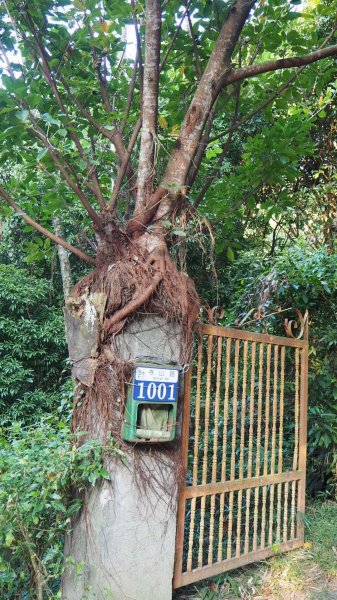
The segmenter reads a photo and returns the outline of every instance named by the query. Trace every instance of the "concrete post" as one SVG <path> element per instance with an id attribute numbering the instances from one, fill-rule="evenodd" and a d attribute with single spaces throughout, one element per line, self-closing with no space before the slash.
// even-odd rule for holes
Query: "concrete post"
<path id="1" fill-rule="evenodd" d="M 177 500 L 177 484 L 173 460 L 165 455 L 165 465 L 147 451 L 142 457 L 142 468 L 146 477 L 156 479 L 156 486 L 142 486 L 137 483 L 137 475 L 132 454 L 128 455 L 125 464 L 116 458 L 107 464 L 111 479 L 93 488 L 83 509 L 74 526 L 72 534 L 66 541 L 66 555 L 74 557 L 75 567 L 67 567 L 62 584 L 62 600 L 171 600 L 175 544 Z M 128 360 L 148 356 L 157 357 L 166 362 L 179 361 L 181 342 L 179 328 L 166 322 L 161 318 L 147 317 L 132 322 L 116 340 L 120 357 Z"/>

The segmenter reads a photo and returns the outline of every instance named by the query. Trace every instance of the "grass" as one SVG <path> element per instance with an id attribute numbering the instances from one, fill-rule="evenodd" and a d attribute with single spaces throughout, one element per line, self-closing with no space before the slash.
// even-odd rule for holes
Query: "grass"
<path id="1" fill-rule="evenodd" d="M 281 555 L 277 555 L 271 559 L 240 569 L 226 573 L 219 577 L 191 586 L 183 588 L 174 594 L 174 600 L 235 600 L 239 598 L 243 600 L 337 600 L 337 503 L 327 501 L 323 503 L 316 503 L 307 508 L 306 523 L 306 538 L 304 546 L 298 550 Z"/>

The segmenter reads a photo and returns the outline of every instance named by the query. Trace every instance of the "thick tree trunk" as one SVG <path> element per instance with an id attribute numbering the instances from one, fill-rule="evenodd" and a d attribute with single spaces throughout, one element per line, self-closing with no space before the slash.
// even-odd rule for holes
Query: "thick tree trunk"
<path id="1" fill-rule="evenodd" d="M 159 363 L 169 363 L 173 361 L 182 367 L 189 359 L 193 326 L 198 314 L 198 299 L 193 285 L 186 275 L 178 272 L 169 258 L 163 242 L 154 236 L 144 237 L 138 241 L 139 254 L 134 243 L 131 248 L 118 244 L 120 256 L 105 263 L 76 286 L 66 304 L 66 320 L 70 358 L 73 362 L 73 375 L 78 384 L 76 394 L 73 423 L 76 431 L 86 431 L 106 444 L 111 434 L 125 454 L 125 461 L 107 454 L 104 461 L 111 478 L 87 491 L 81 513 L 73 524 L 73 530 L 66 543 L 66 555 L 74 557 L 75 567 L 67 567 L 62 582 L 63 600 L 78 600 L 83 597 L 101 600 L 108 598 L 146 600 L 152 597 L 167 600 L 171 598 L 174 555 L 178 482 L 182 476 L 179 435 L 177 441 L 160 445 L 129 444 L 120 439 L 126 388 L 135 360 L 150 358 Z M 76 570 L 76 565 L 81 563 L 83 567 L 80 576 Z M 181 412 L 182 397 L 178 405 Z"/>
<path id="2" fill-rule="evenodd" d="M 63 600 L 77 600 L 83 597 L 94 598 L 98 600 L 113 598 L 120 600 L 146 600 L 150 598 L 171 599 L 175 541 L 178 473 L 177 468 L 177 455 L 179 451 L 176 444 L 164 450 L 145 447 L 131 448 L 126 452 L 125 463 L 119 458 L 106 458 L 106 467 L 109 472 L 111 479 L 100 484 L 87 493 L 84 507 L 80 516 L 74 524 L 73 531 L 66 544 L 66 555 L 74 557 L 75 566 L 66 570 L 62 585 Z M 158 357 L 165 362 L 179 362 L 181 347 L 181 337 L 179 327 L 165 322 L 164 318 L 146 317 L 135 320 L 117 340 L 119 355 L 127 360 L 148 356 Z M 76 565 L 83 563 L 83 569 L 80 575 L 76 575 Z"/>

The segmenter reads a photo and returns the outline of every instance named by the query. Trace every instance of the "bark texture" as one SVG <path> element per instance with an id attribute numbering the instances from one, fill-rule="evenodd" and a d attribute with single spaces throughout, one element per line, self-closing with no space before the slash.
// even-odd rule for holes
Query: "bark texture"
<path id="1" fill-rule="evenodd" d="M 73 286 L 71 269 L 68 252 L 66 250 L 62 245 L 58 244 L 57 248 L 60 266 L 64 296 L 65 300 L 69 295 Z M 62 239 L 64 235 L 60 216 L 56 216 L 53 220 L 54 231 L 57 236 Z"/>
<path id="2" fill-rule="evenodd" d="M 156 132 L 157 123 L 158 103 L 159 71 L 160 48 L 161 32 L 161 17 L 160 0 L 149 0 L 146 4 L 146 20 L 145 61 L 143 87 L 142 126 L 141 142 L 139 159 L 138 174 L 138 190 L 137 195 L 136 208 L 140 209 L 146 205 L 147 200 L 152 194 L 155 163 L 155 156 L 157 143 Z"/>

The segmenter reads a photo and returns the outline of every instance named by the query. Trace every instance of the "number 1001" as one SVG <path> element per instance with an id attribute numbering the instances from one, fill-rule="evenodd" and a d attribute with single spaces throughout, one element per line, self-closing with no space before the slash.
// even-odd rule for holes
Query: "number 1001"
<path id="1" fill-rule="evenodd" d="M 149 383 L 147 387 L 146 394 L 145 398 L 144 391 L 145 386 L 144 382 L 140 382 L 142 383 L 138 383 L 138 394 L 137 399 L 146 399 L 153 400 L 157 398 L 161 401 L 165 400 L 170 401 L 175 401 L 174 391 L 175 385 L 173 384 L 166 385 L 163 383 L 158 384 L 154 382 Z"/>

